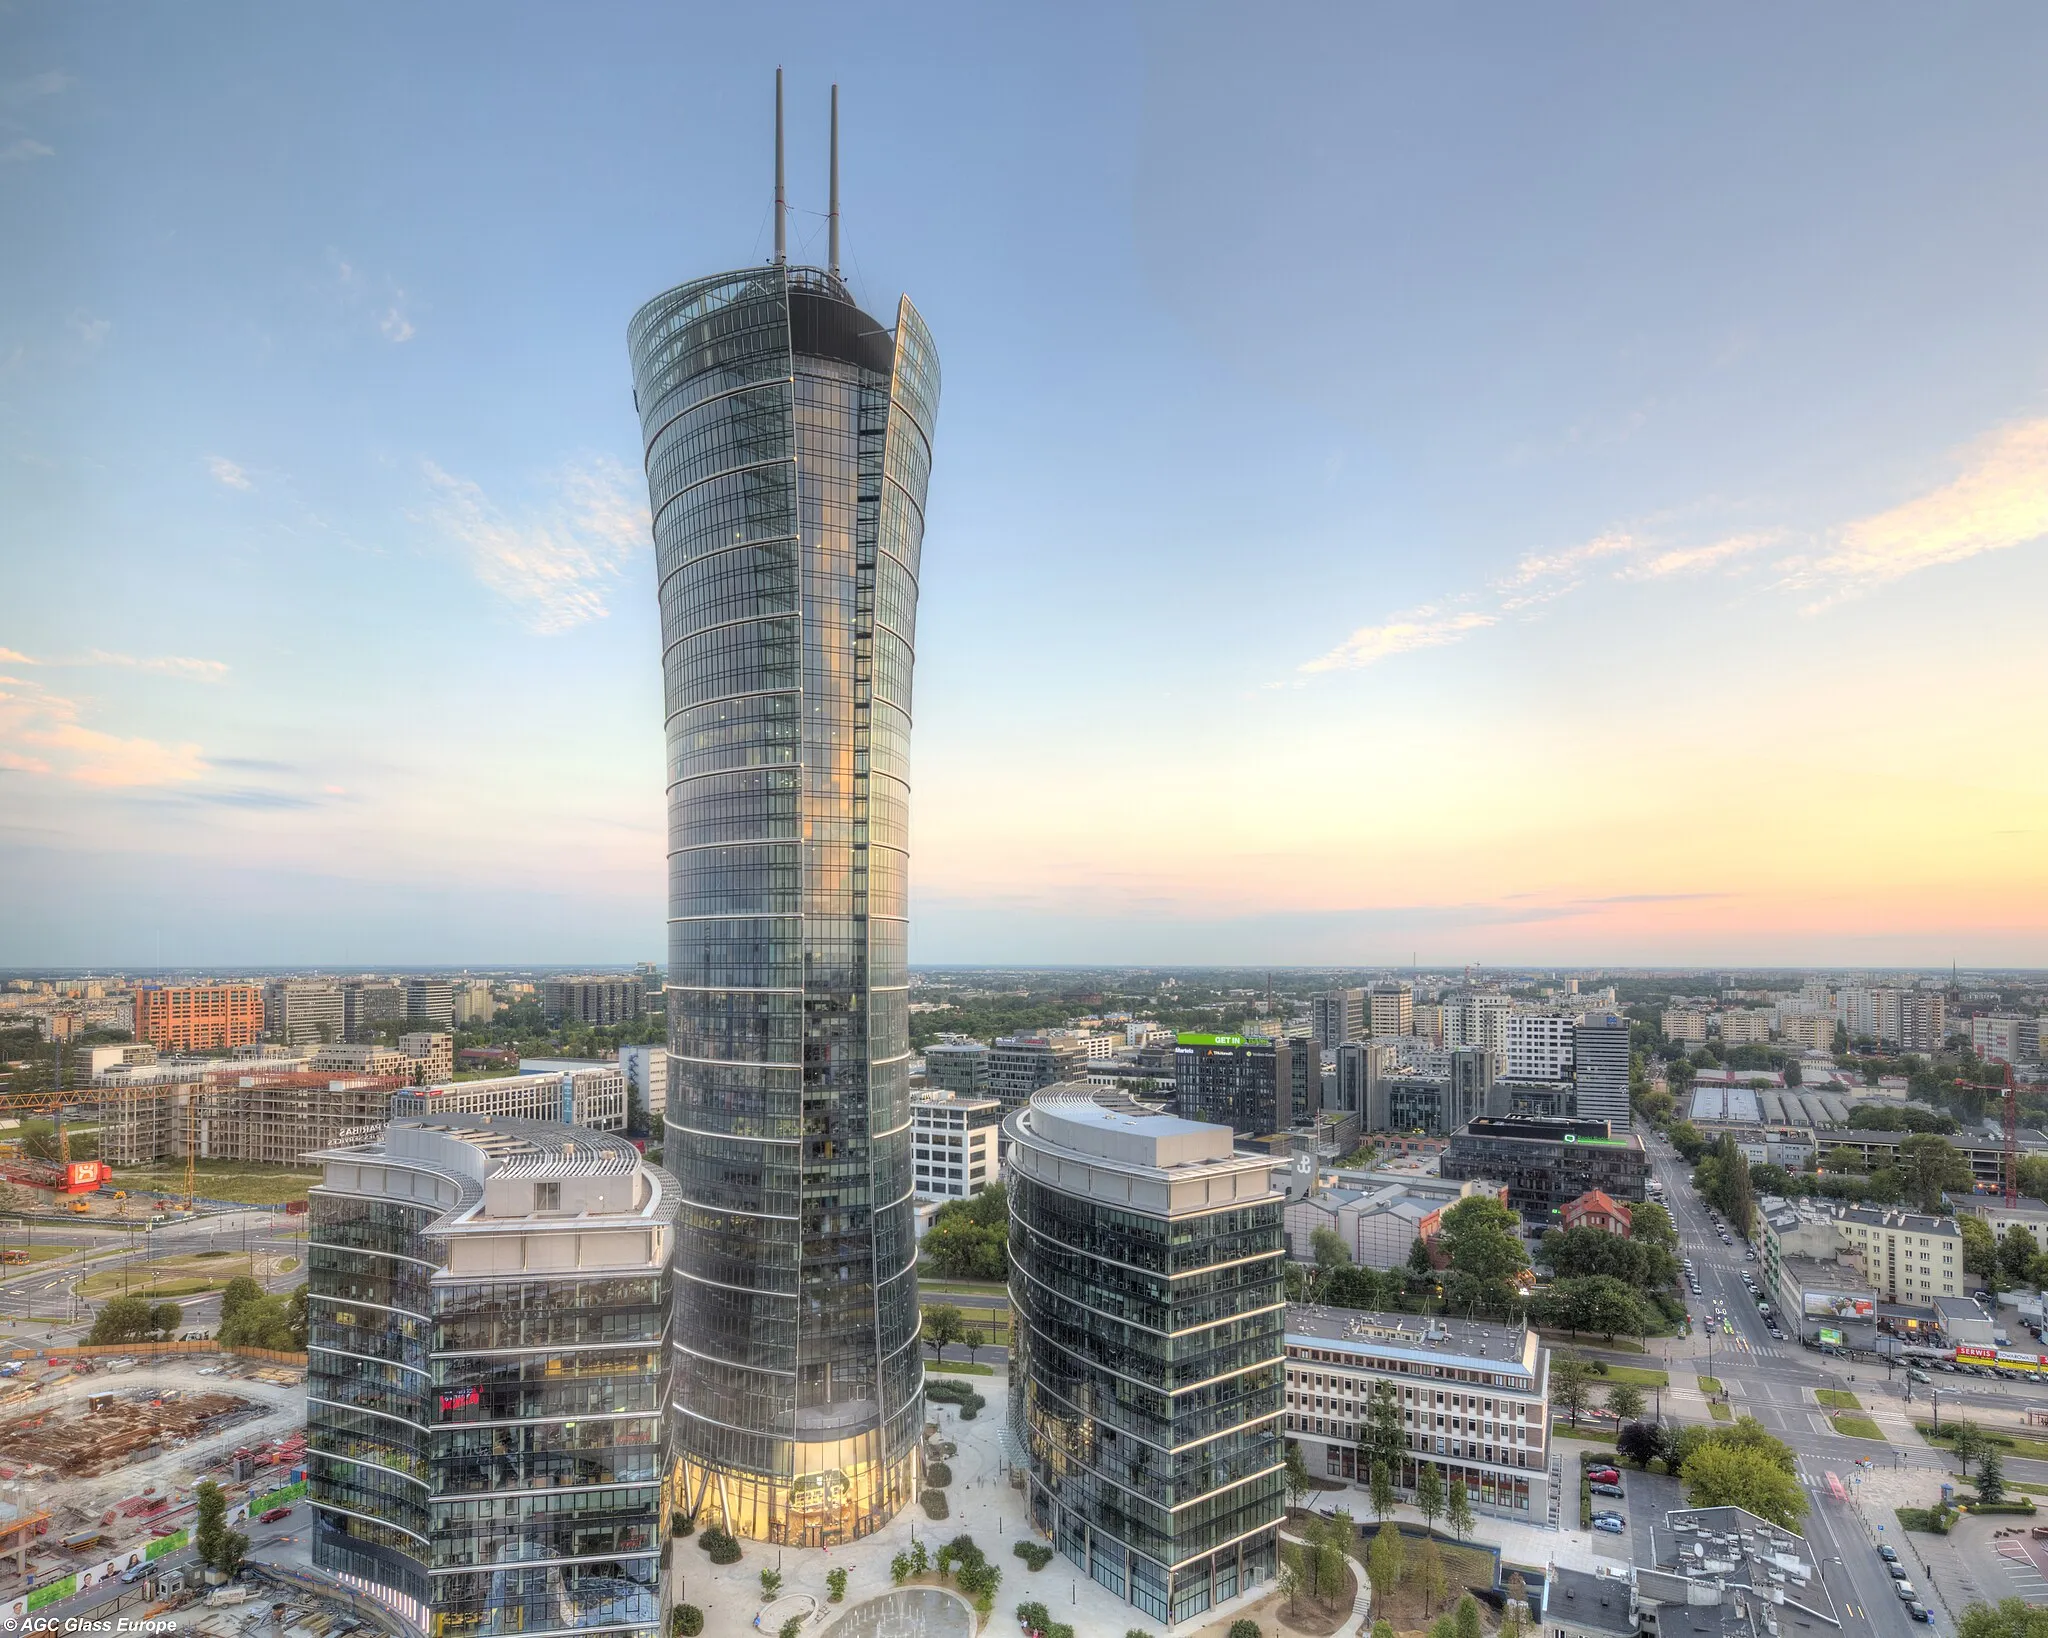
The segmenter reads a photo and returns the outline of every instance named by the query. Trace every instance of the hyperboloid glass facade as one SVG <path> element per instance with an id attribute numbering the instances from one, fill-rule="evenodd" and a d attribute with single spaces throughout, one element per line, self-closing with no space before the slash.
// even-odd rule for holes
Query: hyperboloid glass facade
<path id="1" fill-rule="evenodd" d="M 912 1496 L 922 1402 L 913 1234 L 906 921 L 908 764 L 915 601 L 939 367 L 928 331 L 906 298 L 892 333 L 860 310 L 831 274 L 778 265 L 698 279 L 654 299 L 628 330 L 650 490 L 663 636 L 669 811 L 669 1084 L 664 1156 L 686 1196 L 675 1263 L 674 1505 L 744 1536 L 828 1546 L 878 1529 Z"/>

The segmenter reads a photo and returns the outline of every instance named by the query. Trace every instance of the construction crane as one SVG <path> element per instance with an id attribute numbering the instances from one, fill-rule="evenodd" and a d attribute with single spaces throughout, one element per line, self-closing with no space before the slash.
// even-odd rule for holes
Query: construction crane
<path id="1" fill-rule="evenodd" d="M 2004 1067 L 2003 1082 L 1985 1083 L 1968 1082 L 1958 1077 L 1954 1083 L 1958 1089 L 2003 1092 L 2002 1107 L 2003 1120 L 2001 1166 L 2002 1203 L 2010 1209 L 2018 1204 L 2018 1123 L 2019 1111 L 2017 1086 L 2012 1066 L 2008 1063 Z"/>

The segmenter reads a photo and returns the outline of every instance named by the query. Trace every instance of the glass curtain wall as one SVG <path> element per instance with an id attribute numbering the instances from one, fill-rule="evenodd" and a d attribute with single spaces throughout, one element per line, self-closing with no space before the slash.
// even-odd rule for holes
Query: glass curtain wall
<path id="1" fill-rule="evenodd" d="M 685 1196 L 675 1263 L 674 1503 L 687 1514 L 758 1539 L 827 1546 L 878 1529 L 911 1497 L 922 1407 L 911 1198 L 906 892 L 910 689 L 918 565 L 938 373 L 928 332 L 906 299 L 893 334 L 858 309 L 835 277 L 778 266 L 696 280 L 648 303 L 628 331 L 650 488 L 663 633 L 670 834 L 669 1086 L 664 1155 Z"/>
<path id="2" fill-rule="evenodd" d="M 1282 1486 L 1279 1423 L 1283 1410 L 1282 1228 L 1279 1201 L 1167 1220 L 1065 1194 L 1019 1172 L 1010 1178 L 1013 1329 L 1011 1419 L 1029 1458 L 1032 1517 L 1077 1568 L 1158 1620 L 1181 1621 L 1272 1575 Z"/>

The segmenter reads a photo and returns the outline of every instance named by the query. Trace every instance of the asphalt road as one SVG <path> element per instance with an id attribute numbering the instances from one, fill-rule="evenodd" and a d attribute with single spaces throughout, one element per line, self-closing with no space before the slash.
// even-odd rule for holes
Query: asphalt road
<path id="1" fill-rule="evenodd" d="M 1662 1345 L 1674 1369 L 1714 1375 L 1724 1383 L 1736 1413 L 1751 1415 L 1794 1450 L 1811 1505 L 1804 1532 L 1847 1626 L 1865 1628 L 1884 1638 L 1902 1638 L 1925 1631 L 1908 1617 L 1876 1552 L 1876 1525 L 1886 1524 L 1885 1539 L 1898 1545 L 1901 1533 L 1890 1515 L 1832 1499 L 1826 1479 L 1833 1472 L 1853 1493 L 1861 1459 L 1925 1472 L 1930 1500 L 1949 1469 L 1942 1456 L 1928 1447 L 1884 1444 L 1837 1435 L 1810 1396 L 1813 1389 L 1833 1386 L 1855 1392 L 1867 1409 L 1875 1403 L 1902 1409 L 1903 1372 L 1889 1388 L 1882 1367 L 1822 1356 L 1792 1340 L 1772 1340 L 1741 1277 L 1759 1266 L 1745 1260 L 1741 1240 L 1725 1247 L 1689 1182 L 1689 1169 L 1663 1139 L 1651 1133 L 1645 1140 L 1680 1235 L 1681 1255 L 1693 1258 L 1702 1288 L 1700 1297 L 1687 1296 L 1695 1321 L 1695 1337 Z M 1733 1335 L 1705 1335 L 1715 1299 L 1723 1301 Z M 1985 1401 L 2012 1405 L 2011 1385 L 1984 1383 Z M 1935 1611 L 1937 1628 L 1947 1630 L 1944 1611 L 1927 1586 L 1918 1585 L 1923 1600 Z M 2013 1462 L 2008 1476 L 2033 1479 L 2032 1468 L 2048 1473 L 2048 1464 Z"/>

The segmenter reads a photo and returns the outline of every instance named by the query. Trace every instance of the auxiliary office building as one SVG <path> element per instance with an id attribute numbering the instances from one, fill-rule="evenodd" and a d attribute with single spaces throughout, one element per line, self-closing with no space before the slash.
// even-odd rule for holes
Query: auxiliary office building
<path id="1" fill-rule="evenodd" d="M 1283 1497 L 1283 1207 L 1269 1156 L 1236 1152 L 1228 1126 L 1185 1120 L 1116 1092 L 1072 1084 L 1042 1092 L 1007 1117 L 1013 1358 L 1010 1370 L 1009 1437 L 1024 1475 L 1032 1521 L 1078 1569 L 1158 1622 L 1183 1622 L 1272 1578 Z"/>

